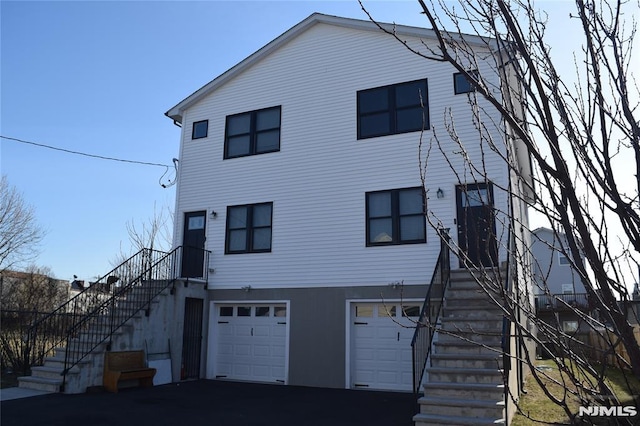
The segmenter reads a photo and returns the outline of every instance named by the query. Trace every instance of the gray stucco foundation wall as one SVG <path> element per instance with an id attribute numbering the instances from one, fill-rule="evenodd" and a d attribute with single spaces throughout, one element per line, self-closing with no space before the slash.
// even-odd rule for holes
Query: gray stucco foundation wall
<path id="1" fill-rule="evenodd" d="M 428 285 L 417 285 L 394 288 L 387 286 L 345 287 L 276 289 L 252 289 L 248 292 L 243 290 L 209 290 L 209 300 L 214 302 L 237 301 L 290 301 L 289 379 L 288 384 L 293 385 L 336 388 L 343 388 L 348 385 L 345 381 L 346 330 L 347 300 L 360 300 L 373 301 L 411 299 L 424 299 Z"/>

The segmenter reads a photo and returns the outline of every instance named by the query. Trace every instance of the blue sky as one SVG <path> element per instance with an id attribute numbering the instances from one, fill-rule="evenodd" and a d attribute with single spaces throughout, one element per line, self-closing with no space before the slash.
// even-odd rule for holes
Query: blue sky
<path id="1" fill-rule="evenodd" d="M 356 0 L 323 2 L 307 1 L 227 1 L 192 2 L 68 1 L 54 2 L 0 1 L 1 31 L 1 96 L 0 125 L 2 135 L 80 152 L 138 161 L 171 165 L 178 153 L 180 130 L 163 113 L 194 91 L 314 12 L 366 19 Z M 165 168 L 93 159 L 1 139 L 0 144 L 0 170 L 22 194 L 25 201 L 34 207 L 37 221 L 47 232 L 36 264 L 50 267 L 57 278 L 71 280 L 74 274 L 86 280 L 109 272 L 110 262 L 121 249 L 129 251 L 126 222 L 140 223 L 153 216 L 154 208 L 174 207 L 175 186 L 164 190 L 159 183 Z M 416 1 L 367 2 L 367 6 L 380 20 L 420 26 L 423 21 Z"/>
<path id="2" fill-rule="evenodd" d="M 368 19 L 356 0 L 312 1 L 47 1 L 4 1 L 0 2 L 1 81 L 0 128 L 1 135 L 91 154 L 137 161 L 171 165 L 178 154 L 180 131 L 163 113 L 190 94 L 314 12 L 364 19 Z M 0 170 L 22 194 L 25 201 L 34 207 L 37 221 L 47 232 L 36 264 L 50 267 L 57 278 L 71 280 L 74 274 L 87 280 L 106 274 L 111 268 L 111 262 L 121 250 L 129 252 L 126 222 L 140 223 L 149 219 L 156 210 L 174 207 L 175 187 L 163 189 L 159 182 L 166 168 L 94 159 L 0 139 Z M 416 0 L 364 1 L 376 20 L 424 27 L 425 19 Z M 566 26 L 572 1 L 545 1 L 540 3 L 556 26 L 554 52 L 559 57 L 570 58 L 571 35 Z M 174 177 L 171 169 L 161 182 Z"/>

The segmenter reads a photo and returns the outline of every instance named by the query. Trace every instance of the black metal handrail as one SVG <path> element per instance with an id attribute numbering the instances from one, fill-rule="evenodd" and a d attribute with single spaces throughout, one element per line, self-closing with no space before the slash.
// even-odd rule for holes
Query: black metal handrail
<path id="1" fill-rule="evenodd" d="M 411 343 L 412 349 L 413 373 L 413 387 L 414 393 L 418 394 L 422 377 L 426 368 L 432 344 L 433 338 L 436 332 L 436 326 L 443 306 L 445 293 L 450 281 L 450 263 L 449 232 L 448 228 L 439 228 L 437 231 L 441 241 L 441 248 L 420 315 L 416 325 L 413 338 Z"/>
<path id="2" fill-rule="evenodd" d="M 68 372 L 101 344 L 112 338 L 114 332 L 143 309 L 148 316 L 153 299 L 180 277 L 180 268 L 183 253 L 181 245 L 169 253 L 144 248 L 46 317 L 38 321 L 29 329 L 26 357 L 34 362 L 30 365 L 43 362 L 45 356 L 61 345 L 66 345 L 62 390 Z M 192 277 L 206 281 L 208 277 L 209 251 L 204 250 L 202 277 Z M 61 316 L 67 321 L 63 326 L 58 323 Z"/>

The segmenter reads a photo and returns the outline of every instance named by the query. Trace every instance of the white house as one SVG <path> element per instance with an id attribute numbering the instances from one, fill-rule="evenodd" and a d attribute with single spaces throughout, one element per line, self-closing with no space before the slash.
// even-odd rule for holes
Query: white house
<path id="1" fill-rule="evenodd" d="M 423 213 L 424 203 L 443 228 L 457 229 L 451 237 L 477 265 L 500 265 L 507 259 L 506 220 L 495 220 L 511 207 L 509 171 L 498 154 L 481 151 L 479 144 L 465 146 L 470 159 L 483 157 L 487 177 L 480 180 L 471 173 L 454 173 L 446 160 L 434 152 L 422 186 L 419 163 L 419 138 L 429 138 L 433 129 L 443 130 L 445 112 L 456 118 L 458 135 L 473 141 L 475 133 L 466 93 L 474 89 L 450 65 L 417 57 L 371 22 L 317 14 L 313 14 L 170 109 L 166 115 L 182 128 L 175 214 L 175 245 L 210 250 L 211 255 L 206 265 L 199 251 L 185 252 L 181 275 L 199 277 L 208 267 L 209 277 L 202 295 L 204 323 L 201 371 L 203 377 L 325 387 L 411 391 L 412 387 L 411 341 L 413 332 L 411 319 L 419 314 L 440 250 L 440 240 Z M 431 30 L 396 25 L 395 32 L 414 46 L 435 42 Z M 480 73 L 499 88 L 502 80 L 489 61 L 479 61 Z M 526 209 L 518 203 L 515 209 L 526 223 Z M 488 107 L 488 118 L 499 123 L 500 116 Z M 504 134 L 495 129 L 494 140 L 505 141 Z M 451 268 L 461 267 L 456 256 L 451 257 Z M 461 160 L 453 157 L 452 164 L 465 168 Z"/>

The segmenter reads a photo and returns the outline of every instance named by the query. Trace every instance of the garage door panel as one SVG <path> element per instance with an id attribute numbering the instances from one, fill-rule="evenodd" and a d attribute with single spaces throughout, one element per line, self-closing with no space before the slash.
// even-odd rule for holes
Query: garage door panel
<path id="1" fill-rule="evenodd" d="M 398 351 L 396 350 L 391 349 L 387 350 L 381 350 L 377 351 L 378 356 L 378 360 L 383 362 L 385 361 L 389 361 L 393 362 L 398 361 Z"/>
<path id="2" fill-rule="evenodd" d="M 397 340 L 398 326 L 394 324 L 390 325 L 378 325 L 376 332 L 376 336 L 378 339 L 393 340 Z"/>
<path id="3" fill-rule="evenodd" d="M 210 353 L 211 362 L 214 367 L 215 376 L 230 379 L 264 382 L 285 382 L 286 372 L 285 364 L 286 360 L 287 342 L 286 316 L 276 317 L 275 313 L 286 314 L 287 310 L 284 305 L 242 303 L 242 305 L 215 304 L 213 310 L 217 320 L 213 322 L 214 326 L 212 342 L 215 346 Z"/>
<path id="4" fill-rule="evenodd" d="M 254 345 L 253 348 L 254 348 L 253 353 L 254 356 L 260 357 L 260 356 L 269 358 L 271 356 L 271 352 L 269 346 L 267 345 Z"/>
<path id="5" fill-rule="evenodd" d="M 413 378 L 412 367 L 411 340 L 413 336 L 413 328 L 414 322 L 409 318 L 403 316 L 402 306 L 413 305 L 409 303 L 398 303 L 386 302 L 385 304 L 367 303 L 358 303 L 351 306 L 351 367 L 352 387 L 385 390 L 396 390 L 411 391 Z M 367 318 L 360 318 L 355 315 L 360 315 Z M 365 325 L 357 325 L 364 322 L 368 323 Z"/>

